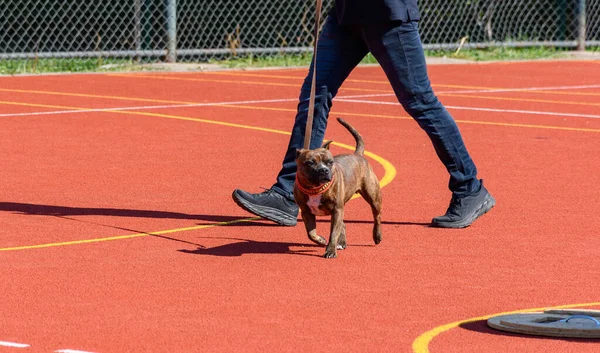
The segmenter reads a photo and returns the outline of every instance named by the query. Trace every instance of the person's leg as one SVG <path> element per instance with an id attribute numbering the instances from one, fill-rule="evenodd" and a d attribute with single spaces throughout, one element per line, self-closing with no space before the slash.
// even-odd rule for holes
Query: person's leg
<path id="1" fill-rule="evenodd" d="M 319 148 L 323 141 L 333 97 L 337 94 L 339 88 L 350 73 L 360 62 L 368 52 L 368 50 L 361 37 L 355 30 L 339 25 L 335 14 L 330 14 L 326 20 L 319 38 L 316 61 L 317 78 L 316 87 L 315 107 L 310 149 Z M 295 179 L 296 169 L 295 157 L 297 149 L 303 148 L 313 71 L 315 66 L 314 58 L 301 89 L 296 116 L 288 146 L 282 163 L 282 167 L 276 179 L 276 183 L 268 191 L 258 194 L 252 194 L 239 189 L 234 191 L 233 198 L 238 205 L 250 212 L 283 225 L 295 225 L 298 209 L 293 200 L 293 187 Z"/>
<path id="2" fill-rule="evenodd" d="M 315 107 L 311 138 L 310 148 L 314 149 L 322 146 L 327 125 L 329 112 L 332 105 L 332 101 L 341 85 L 351 72 L 367 54 L 368 50 L 358 33 L 351 29 L 338 25 L 335 15 L 330 15 L 327 19 L 319 39 L 319 46 L 317 52 L 317 63 Z M 277 177 L 277 182 L 273 185 L 273 189 L 292 199 L 296 170 L 295 158 L 297 149 L 303 148 L 314 66 L 312 62 L 301 89 L 297 111 L 291 137 L 283 160 L 282 167 Z"/>
<path id="3" fill-rule="evenodd" d="M 431 87 L 427 71 L 425 57 L 416 22 L 398 22 L 385 25 L 366 26 L 362 34 L 370 50 L 381 65 L 389 80 L 399 101 L 405 109 L 428 135 L 439 158 L 446 168 L 450 176 L 449 187 L 453 194 L 453 200 L 447 213 L 460 213 L 437 222 L 435 218 L 431 224 L 446 227 L 464 227 L 469 225 L 478 217 L 493 207 L 494 201 L 477 178 L 477 169 L 467 150 L 455 121 L 435 95 Z M 468 210 L 457 210 L 456 207 L 466 207 Z"/>

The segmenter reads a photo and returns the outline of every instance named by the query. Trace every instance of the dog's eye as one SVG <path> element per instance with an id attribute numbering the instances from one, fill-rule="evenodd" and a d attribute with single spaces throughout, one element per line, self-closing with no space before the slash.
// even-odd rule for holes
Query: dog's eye
<path id="1" fill-rule="evenodd" d="M 315 165 L 315 162 L 311 160 L 308 160 L 304 162 L 305 165 L 310 167 Z"/>
<path id="2" fill-rule="evenodd" d="M 326 163 L 325 164 L 328 166 L 334 165 L 333 164 L 333 160 L 328 160 L 324 162 Z"/>

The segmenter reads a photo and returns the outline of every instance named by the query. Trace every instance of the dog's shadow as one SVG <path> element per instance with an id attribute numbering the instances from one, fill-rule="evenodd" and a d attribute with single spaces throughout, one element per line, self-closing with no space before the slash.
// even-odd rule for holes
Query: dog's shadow
<path id="1" fill-rule="evenodd" d="M 325 247 L 310 243 L 274 242 L 268 242 L 234 238 L 216 238 L 212 237 L 209 239 L 220 239 L 235 240 L 235 242 L 209 248 L 201 246 L 194 250 L 182 249 L 177 251 L 188 254 L 216 256 L 235 257 L 241 256 L 247 254 L 286 254 L 317 257 L 322 257 L 320 253 L 315 254 L 315 250 L 325 250 Z M 382 224 L 397 225 L 409 225 L 430 227 L 430 223 L 410 222 L 382 222 Z M 355 224 L 372 224 L 372 221 L 352 220 L 345 220 L 344 223 Z M 368 247 L 375 246 L 374 244 L 348 244 L 348 247 Z M 320 219 L 316 222 L 323 223 L 331 223 L 326 219 Z M 292 249 L 292 247 L 299 247 L 302 249 Z M 232 224 L 229 226 L 234 226 L 238 224 Z"/>
<path id="2" fill-rule="evenodd" d="M 304 243 L 278 242 L 259 241 L 236 238 L 216 238 L 212 237 L 209 239 L 219 239 L 234 240 L 234 242 L 209 248 L 199 247 L 194 250 L 183 249 L 178 251 L 187 254 L 232 257 L 236 257 L 248 254 L 286 254 L 321 257 L 314 253 L 316 249 L 320 248 L 324 249 L 324 247 L 320 247 L 315 244 Z M 292 247 L 298 247 L 302 249 L 292 249 Z"/>
<path id="3" fill-rule="evenodd" d="M 320 251 L 314 251 L 321 247 L 311 243 L 277 242 L 271 242 L 234 238 L 219 238 L 236 241 L 231 243 L 209 248 L 192 241 L 135 229 L 76 218 L 73 216 L 95 216 L 126 217 L 156 219 L 174 219 L 195 221 L 195 225 L 218 225 L 224 227 L 247 227 L 251 226 L 270 227 L 280 227 L 279 225 L 257 218 L 245 218 L 237 216 L 194 214 L 164 211 L 131 209 L 110 208 L 77 207 L 10 202 L 0 202 L 0 211 L 9 212 L 22 215 L 58 217 L 67 220 L 87 223 L 135 233 L 143 233 L 156 238 L 193 245 L 198 248 L 194 250 L 177 250 L 183 253 L 201 255 L 237 257 L 246 254 L 285 254 L 320 257 Z M 429 226 L 424 223 L 385 221 L 381 224 L 394 225 L 408 225 Z M 344 222 L 350 224 L 372 224 L 373 220 L 345 220 Z M 330 223 L 329 219 L 324 218 L 317 221 L 320 223 Z M 355 244 L 348 247 L 374 246 Z M 301 226 L 302 220 L 298 220 Z"/>

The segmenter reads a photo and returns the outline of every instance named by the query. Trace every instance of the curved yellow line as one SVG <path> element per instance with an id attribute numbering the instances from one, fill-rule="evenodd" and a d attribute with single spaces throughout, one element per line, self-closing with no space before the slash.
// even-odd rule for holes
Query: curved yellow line
<path id="1" fill-rule="evenodd" d="M 64 242 L 51 243 L 32 245 L 0 248 L 0 251 L 11 251 L 64 246 L 128 239 L 146 236 L 157 235 L 210 228 L 219 226 L 245 222 L 260 219 L 255 217 L 225 222 L 215 223 L 210 225 L 206 225 L 166 230 L 146 233 L 138 233 L 129 235 L 117 236 L 102 238 L 88 239 Z M 254 130 L 280 134 L 285 135 L 291 135 L 288 132 L 272 129 L 232 123 L 180 116 L 145 112 L 123 111 L 109 111 L 114 113 L 134 115 L 140 115 L 205 123 L 224 126 Z M 393 180 L 397 173 L 395 168 L 390 162 L 379 156 L 371 152 L 365 151 L 365 155 L 373 159 L 382 165 L 385 171 L 384 175 L 380 182 L 381 188 L 388 184 Z M 348 145 L 334 142 L 334 144 L 345 149 L 354 150 L 355 146 Z M 82 108 L 64 107 L 59 107 L 62 109 L 80 109 Z"/>
<path id="2" fill-rule="evenodd" d="M 596 306 L 600 305 L 600 302 L 592 302 L 594 303 L 574 304 L 541 308 L 525 309 L 499 313 L 477 317 L 459 321 L 439 326 L 422 334 L 413 342 L 412 347 L 414 353 L 429 353 L 429 344 L 433 339 L 443 333 L 467 323 L 485 320 L 495 316 L 506 315 L 527 312 L 543 311 L 549 309 L 563 309 L 581 307 Z"/>

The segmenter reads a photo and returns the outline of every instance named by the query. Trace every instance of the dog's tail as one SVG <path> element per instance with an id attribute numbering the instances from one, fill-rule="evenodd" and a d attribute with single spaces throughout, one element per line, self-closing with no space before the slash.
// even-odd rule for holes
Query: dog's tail
<path id="1" fill-rule="evenodd" d="M 362 156 L 364 152 L 364 142 L 361 135 L 348 123 L 343 119 L 341 118 L 337 118 L 338 122 L 346 128 L 352 135 L 355 139 L 356 143 L 356 148 L 354 154 L 360 155 Z"/>

